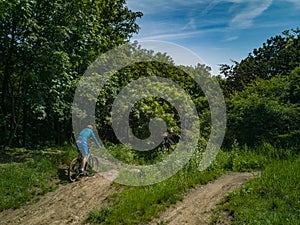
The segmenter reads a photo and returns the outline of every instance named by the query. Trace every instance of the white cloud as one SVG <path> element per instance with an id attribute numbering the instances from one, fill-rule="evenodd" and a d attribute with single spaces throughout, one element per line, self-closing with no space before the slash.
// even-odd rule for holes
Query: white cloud
<path id="1" fill-rule="evenodd" d="M 218 4 L 226 2 L 233 3 L 233 6 L 229 9 L 228 10 L 228 14 L 233 14 L 233 17 L 231 16 L 232 19 L 229 22 L 229 26 L 233 28 L 237 28 L 241 29 L 251 27 L 253 24 L 253 20 L 260 15 L 272 5 L 273 0 L 247 0 L 249 1 L 243 0 L 212 0 L 205 9 L 202 13 L 202 15 L 206 14 L 208 11 L 212 11 L 216 6 Z M 288 1 L 296 1 L 300 2 L 299 0 L 290 0 Z"/>
<path id="2" fill-rule="evenodd" d="M 231 36 L 227 38 L 226 37 L 225 41 L 228 42 L 236 40 L 240 37 L 236 36 Z"/>
<path id="3" fill-rule="evenodd" d="M 230 27 L 243 29 L 246 28 L 251 27 L 253 24 L 253 20 L 257 17 L 259 16 L 272 5 L 272 0 L 263 0 L 265 1 L 258 0 L 254 1 L 251 1 L 247 4 L 246 9 L 245 8 L 242 12 L 237 14 L 230 22 Z"/>
<path id="4" fill-rule="evenodd" d="M 196 35 L 203 34 L 209 32 L 215 32 L 220 31 L 216 29 L 212 30 L 214 29 L 206 31 L 202 30 L 201 30 L 189 32 L 179 32 L 181 33 L 175 32 L 163 32 L 160 34 L 155 35 L 151 36 L 148 36 L 144 37 L 138 39 L 140 40 L 174 40 L 183 39 L 196 36 Z"/>
<path id="5" fill-rule="evenodd" d="M 138 22 L 141 26 L 140 34 L 134 35 L 133 39 L 142 40 L 156 40 L 171 41 L 180 43 L 198 52 L 205 53 L 206 60 L 217 72 L 218 68 L 215 65 L 222 63 L 231 64 L 229 57 L 237 61 L 247 55 L 252 48 L 260 44 L 265 39 L 267 35 L 282 31 L 288 26 L 293 28 L 299 19 L 296 14 L 300 7 L 300 0 L 137 0 L 127 0 L 128 7 L 135 11 L 142 11 L 145 15 Z M 281 10 L 282 5 L 288 7 Z M 213 45 L 217 49 L 211 49 Z M 247 42 L 251 39 L 251 44 Z M 275 7 L 271 8 L 273 3 Z M 292 13 L 288 15 L 287 11 Z"/>
<path id="6" fill-rule="evenodd" d="M 193 30 L 197 29 L 197 22 L 204 20 L 207 13 L 214 10 L 214 9 L 218 4 L 227 3 L 232 3 L 232 8 L 224 8 L 224 15 L 226 14 L 229 16 L 224 17 L 225 23 L 227 23 L 229 27 L 236 29 L 243 29 L 251 27 L 255 18 L 259 16 L 272 5 L 273 0 L 187 0 L 150 0 L 142 0 L 138 1 L 134 0 L 127 0 L 127 3 L 130 8 L 137 11 L 140 10 L 146 15 L 150 16 L 163 15 L 167 17 L 175 12 L 179 10 L 183 10 L 182 14 L 186 9 L 185 17 L 190 21 L 185 24 L 179 24 L 182 26 L 178 29 L 187 30 Z M 192 10 L 196 11 L 199 10 L 198 14 L 188 15 Z M 300 0 L 285 0 L 291 2 L 300 4 Z"/>

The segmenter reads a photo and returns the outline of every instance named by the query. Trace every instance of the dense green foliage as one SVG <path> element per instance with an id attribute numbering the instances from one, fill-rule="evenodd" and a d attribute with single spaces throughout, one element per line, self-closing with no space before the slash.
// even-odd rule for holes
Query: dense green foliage
<path id="1" fill-rule="evenodd" d="M 202 117 L 200 123 L 208 123 L 204 113 L 208 108 L 207 101 L 199 86 L 191 76 L 205 76 L 209 77 L 209 70 L 206 66 L 199 64 L 195 67 L 175 67 L 171 60 L 166 56 L 158 54 L 155 55 L 151 52 L 141 52 L 149 57 L 154 58 L 159 58 L 160 62 L 154 61 L 144 62 L 131 65 L 122 69 L 112 76 L 110 81 L 101 92 L 98 98 L 96 115 L 99 126 L 99 134 L 104 139 L 112 142 L 117 143 L 116 139 L 113 135 L 111 124 L 111 111 L 112 105 L 116 97 L 123 88 L 131 82 L 140 78 L 159 77 L 166 78 L 170 81 L 175 82 L 181 88 L 187 92 L 189 96 L 193 101 L 197 110 Z M 140 101 L 136 102 L 130 115 L 129 122 L 135 136 L 143 139 L 150 135 L 148 127 L 151 118 L 159 117 L 165 121 L 167 125 L 167 129 L 179 134 L 180 132 L 180 120 L 178 113 L 174 107 L 164 99 L 153 96 L 145 98 Z M 148 88 L 159 94 L 167 92 L 174 102 L 180 105 L 184 97 L 171 86 L 166 86 L 166 84 L 157 82 L 154 87 L 153 83 L 148 84 L 144 83 L 138 87 L 136 92 L 132 91 L 131 95 L 133 96 L 140 90 L 144 90 L 145 96 Z M 124 99 L 123 104 L 120 108 L 126 108 L 127 99 Z M 186 73 L 187 70 L 191 70 L 191 75 Z"/>
<path id="2" fill-rule="evenodd" d="M 237 140 L 241 145 L 246 144 L 252 146 L 261 144 L 265 142 L 271 143 L 280 146 L 287 146 L 294 147 L 299 146 L 300 134 L 299 125 L 299 115 L 300 109 L 299 100 L 299 95 L 296 90 L 298 86 L 297 82 L 300 76 L 299 67 L 298 67 L 287 76 L 278 75 L 269 80 L 257 79 L 247 86 L 245 87 L 243 91 L 235 93 L 228 102 L 228 121 L 226 142 L 233 142 L 233 140 Z"/>
<path id="3" fill-rule="evenodd" d="M 141 16 L 141 12 L 133 12 L 125 6 L 125 0 L 116 1 L 112 0 L 79 1 L 67 0 L 63 1 L 13 0 L 3 0 L 0 4 L 0 90 L 0 125 L 1 129 L 0 138 L 0 145 L 11 146 L 28 146 L 45 145 L 53 143 L 60 144 L 71 139 L 71 114 L 70 110 L 76 82 L 82 76 L 88 65 L 97 58 L 99 54 L 126 42 L 131 35 L 138 31 L 138 26 L 135 22 L 136 18 Z"/>
<path id="4" fill-rule="evenodd" d="M 228 119 L 227 132 L 224 147 L 230 147 L 235 139 L 241 144 L 246 144 L 250 146 L 260 145 L 265 142 L 270 143 L 279 147 L 295 147 L 299 146 L 299 114 L 299 96 L 300 63 L 299 54 L 300 56 L 299 45 L 300 41 L 298 29 L 291 32 L 284 31 L 283 37 L 279 35 L 270 39 L 260 48 L 255 50 L 245 59 L 231 68 L 223 65 L 223 73 L 226 79 L 222 82 L 222 86 L 227 98 Z"/>

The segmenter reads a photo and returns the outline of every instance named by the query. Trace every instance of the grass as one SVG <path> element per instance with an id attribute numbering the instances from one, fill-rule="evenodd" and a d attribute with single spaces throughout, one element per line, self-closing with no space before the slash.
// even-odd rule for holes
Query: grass
<path id="1" fill-rule="evenodd" d="M 94 224 L 140 224 L 149 222 L 160 214 L 164 209 L 182 199 L 184 193 L 200 184 L 204 184 L 215 179 L 228 171 L 263 171 L 262 176 L 247 183 L 243 188 L 228 195 L 219 209 L 231 212 L 233 224 L 297 224 L 300 219 L 300 173 L 300 160 L 297 156 L 297 152 L 291 150 L 277 149 L 267 144 L 255 149 L 250 149 L 245 146 L 241 147 L 235 144 L 230 151 L 220 151 L 214 163 L 207 169 L 201 173 L 198 169 L 197 157 L 191 159 L 187 165 L 172 177 L 160 183 L 143 187 L 123 187 L 121 192 L 109 196 L 110 206 L 91 212 L 85 221 Z M 1 153 L 2 157 L 0 163 L 0 211 L 11 208 L 17 208 L 25 204 L 35 201 L 37 197 L 55 189 L 57 185 L 48 181 L 59 178 L 59 169 L 61 164 L 65 165 L 77 154 L 73 146 L 62 150 L 54 149 L 37 150 L 15 149 L 7 149 Z M 147 164 L 149 160 L 140 155 L 136 157 L 134 152 L 126 148 L 121 158 L 139 164 Z M 111 152 L 116 154 L 125 147 L 112 146 Z M 154 155 L 153 159 L 162 159 L 163 155 Z"/>
<path id="2" fill-rule="evenodd" d="M 53 168 L 54 166 L 51 162 L 44 159 L 38 162 L 34 160 L 23 164 L 10 164 L 4 167 L 0 167 L 0 196 L 1 200 L 0 205 L 0 211 L 10 208 L 17 208 L 31 200 L 33 196 L 41 195 L 51 190 L 52 190 L 53 186 L 47 185 L 46 182 L 57 174 L 57 168 Z"/>
<path id="3" fill-rule="evenodd" d="M 300 182 L 299 184 L 300 176 L 299 172 L 300 168 L 300 158 L 294 160 L 293 159 L 287 160 L 273 161 L 266 169 L 260 178 L 255 179 L 247 183 L 243 188 L 228 195 L 224 200 L 223 204 L 220 208 L 228 211 L 233 215 L 232 223 L 233 225 L 238 224 L 255 224 L 259 225 L 270 224 L 274 225 L 291 224 L 299 224 L 300 218 Z"/>
<path id="4" fill-rule="evenodd" d="M 274 151 L 268 151 L 269 159 L 261 176 L 246 183 L 241 189 L 231 193 L 224 199 L 216 214 L 220 214 L 221 211 L 227 211 L 232 217 L 232 225 L 238 225 L 244 224 L 265 225 L 269 224 L 276 225 L 289 224 L 293 225 L 299 224 L 300 218 L 300 172 L 300 160 L 299 156 L 296 156 L 294 151 L 290 150 L 278 150 L 278 154 L 274 154 Z M 258 155 L 266 154 L 260 148 L 261 151 Z M 215 222 L 218 220 L 218 216 L 215 216 Z"/>
<path id="5" fill-rule="evenodd" d="M 6 209 L 13 208 L 13 209 L 18 208 L 23 205 L 37 200 L 37 197 L 55 189 L 57 185 L 51 181 L 59 178 L 59 166 L 73 156 L 72 149 L 70 148 L 65 148 L 64 150 L 52 149 L 37 150 L 17 149 L 5 149 L 1 154 L 2 156 L 0 164 L 0 212 Z"/>

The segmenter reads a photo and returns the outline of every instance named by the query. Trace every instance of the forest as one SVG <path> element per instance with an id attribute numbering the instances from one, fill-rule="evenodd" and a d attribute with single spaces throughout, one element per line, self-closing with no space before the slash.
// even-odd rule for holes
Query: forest
<path id="1" fill-rule="evenodd" d="M 138 18 L 142 18 L 143 13 L 131 11 L 125 4 L 126 0 L 66 0 L 60 1 L 42 0 L 2 0 L 0 4 L 0 111 L 0 143 L 2 179 L 11 184 L 2 183 L 2 187 L 12 185 L 2 197 L 1 210 L 18 207 L 26 203 L 35 193 L 30 192 L 18 199 L 6 198 L 14 195 L 16 185 L 12 171 L 25 170 L 18 164 L 7 165 L 13 162 L 22 162 L 30 169 L 23 179 L 34 173 L 31 169 L 47 170 L 49 174 L 39 175 L 38 184 L 33 183 L 23 189 L 40 188 L 39 195 L 53 189 L 46 185 L 48 179 L 57 177 L 57 167 L 68 163 L 75 153 L 72 120 L 72 106 L 77 85 L 91 64 L 104 53 L 125 44 L 129 44 L 129 51 L 124 53 L 124 58 L 114 60 L 113 64 L 118 65 L 127 57 L 148 57 L 155 60 L 136 63 L 124 67 L 113 74 L 97 96 L 95 114 L 97 131 L 102 142 L 108 147 L 111 154 L 128 163 L 144 165 L 154 163 L 167 157 L 160 146 L 148 152 L 137 152 L 121 144 L 112 128 L 111 113 L 113 102 L 123 88 L 133 81 L 143 78 L 156 76 L 169 79 L 179 85 L 189 96 L 195 106 L 199 116 L 200 134 L 195 154 L 190 163 L 171 180 L 166 181 L 165 185 L 173 186 L 177 179 L 187 179 L 186 173 L 192 175 L 185 187 L 179 186 L 177 191 L 183 191 L 202 182 L 203 176 L 213 179 L 225 171 L 243 171 L 264 170 L 269 177 L 276 173 L 283 179 L 292 179 L 293 181 L 286 180 L 286 193 L 273 191 L 273 196 L 256 183 L 247 185 L 249 196 L 242 191 L 230 196 L 226 201 L 234 203 L 222 207 L 236 213 L 233 222 L 247 224 L 296 224 L 300 219 L 300 201 L 292 198 L 300 195 L 296 191 L 299 187 L 299 180 L 294 180 L 299 174 L 300 124 L 300 32 L 299 28 L 287 30 L 266 40 L 240 61 L 232 61 L 231 65 L 220 65 L 220 74 L 211 74 L 209 66 L 201 64 L 194 66 L 175 65 L 172 58 L 163 52 L 156 53 L 150 50 L 142 49 L 138 43 L 130 43 L 130 37 L 139 31 Z M 226 104 L 226 131 L 221 150 L 214 164 L 203 175 L 199 175 L 197 158 L 208 142 L 211 129 L 210 109 L 207 98 L 193 78 L 204 77 L 203 83 L 212 78 L 219 82 Z M 149 123 L 152 118 L 159 117 L 165 121 L 168 129 L 180 134 L 181 126 L 179 115 L 173 105 L 160 97 L 148 97 L 137 102 L 130 113 L 129 122 L 135 136 L 142 139 L 149 137 Z M 249 198 L 256 194 L 263 197 L 267 195 L 270 202 L 269 213 L 278 210 L 278 214 L 271 223 L 264 221 L 261 214 L 257 220 L 251 220 L 255 215 L 245 216 L 250 211 L 241 212 L 242 198 Z M 119 221 L 110 215 L 128 214 L 124 212 L 114 212 L 114 207 L 110 207 L 97 213 L 91 213 L 87 221 L 101 224 L 139 224 L 128 220 Z M 153 200 L 166 206 L 172 203 L 175 194 L 173 188 L 164 200 Z M 129 188 L 118 198 L 127 197 L 139 191 L 148 191 L 142 188 Z M 183 97 L 176 92 L 171 92 L 175 102 L 183 102 Z M 291 168 L 286 175 L 280 174 L 282 166 Z M 141 222 L 149 221 L 151 216 L 146 218 L 141 215 Z M 157 84 L 157 90 L 162 90 L 164 84 Z M 288 217 L 292 221 L 283 223 Z M 268 186 L 275 180 L 269 180 Z"/>
<path id="2" fill-rule="evenodd" d="M 141 17 L 142 12 L 133 12 L 124 6 L 124 2 L 106 1 L 104 5 L 82 1 L 76 2 L 57 2 L 21 1 L 17 4 L 10 1 L 3 1 L 0 8 L 4 10 L 1 19 L 1 111 L 1 141 L 0 146 L 35 148 L 39 146 L 60 145 L 71 142 L 72 135 L 71 114 L 71 107 L 77 83 L 88 67 L 101 53 L 128 42 L 132 34 L 138 32 L 138 26 L 135 22 L 136 18 Z M 298 125 L 299 84 L 299 29 L 288 31 L 266 40 L 264 44 L 256 49 L 240 62 L 233 62 L 233 65 L 221 65 L 221 74 L 217 76 L 226 100 L 228 117 L 227 132 L 225 144 L 230 145 L 231 140 L 237 140 L 240 144 L 257 145 L 265 141 L 273 144 L 298 146 L 299 134 Z M 153 76 L 162 76 L 177 82 L 192 96 L 197 105 L 197 110 L 201 113 L 206 106 L 205 97 L 192 78 L 188 78 L 184 71 L 171 66 L 148 62 L 143 65 L 135 65 L 130 68 L 125 68 L 113 76 L 110 83 L 99 97 L 97 104 L 97 129 L 104 140 L 114 142 L 107 118 L 112 102 L 119 90 L 131 81 L 142 77 Z M 172 66 L 172 59 L 164 53 L 155 53 L 141 49 L 135 44 L 132 51 L 158 58 Z M 212 76 L 207 65 L 200 65 L 188 68 L 194 74 L 205 74 Z M 157 110 L 166 116 L 171 107 L 161 104 Z M 132 123 L 142 123 L 136 119 L 133 112 Z M 155 112 L 154 105 L 147 104 Z M 136 110 L 135 114 L 143 112 Z M 135 124 L 133 127 L 143 126 Z M 147 118 L 151 115 L 142 115 Z"/>

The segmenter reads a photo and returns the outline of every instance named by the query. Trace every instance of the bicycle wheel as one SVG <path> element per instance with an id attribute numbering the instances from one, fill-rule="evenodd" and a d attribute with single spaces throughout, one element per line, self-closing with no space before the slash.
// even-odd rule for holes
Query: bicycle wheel
<path id="1" fill-rule="evenodd" d="M 68 170 L 68 175 L 71 182 L 73 182 L 77 180 L 78 179 L 80 166 L 81 166 L 79 161 L 78 158 L 74 158 L 71 162 Z"/>
<path id="2" fill-rule="evenodd" d="M 89 157 L 87 161 L 87 171 L 90 173 L 94 173 L 98 171 L 99 167 L 99 163 L 98 158 L 92 155 L 92 156 Z"/>

